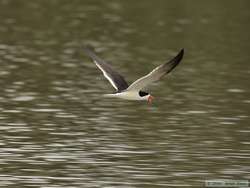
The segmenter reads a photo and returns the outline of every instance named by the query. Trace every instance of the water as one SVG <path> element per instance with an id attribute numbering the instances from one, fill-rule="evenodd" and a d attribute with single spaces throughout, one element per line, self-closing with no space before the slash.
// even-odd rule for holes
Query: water
<path id="1" fill-rule="evenodd" d="M 0 84 L 1 88 L 0 101 L 0 187 L 8 187 L 144 187 L 204 187 L 204 180 L 215 179 L 250 179 L 250 130 L 249 125 L 250 99 L 249 78 L 250 74 L 249 1 L 211 1 L 207 2 L 191 1 L 140 1 L 63 1 L 13 1 L 5 0 L 0 2 Z M 84 53 L 81 47 L 84 43 L 95 48 L 99 55 L 108 61 L 126 77 L 129 83 L 148 72 L 154 67 L 173 57 L 181 48 L 185 48 L 185 56 L 182 62 L 173 73 L 154 85 L 150 90 L 156 99 L 152 106 L 142 102 L 126 101 L 99 97 L 104 93 L 113 92 L 112 86 L 102 77 L 101 73 Z"/>

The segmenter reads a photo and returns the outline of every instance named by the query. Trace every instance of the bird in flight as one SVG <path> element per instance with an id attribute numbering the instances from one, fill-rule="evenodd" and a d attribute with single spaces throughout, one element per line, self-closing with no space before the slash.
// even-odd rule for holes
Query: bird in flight
<path id="1" fill-rule="evenodd" d="M 84 47 L 84 50 L 87 55 L 90 56 L 96 65 L 102 72 L 103 74 L 108 80 L 116 90 L 116 92 L 112 94 L 105 94 L 105 96 L 110 97 L 119 98 L 129 100 L 144 100 L 148 102 L 148 103 L 152 103 L 152 102 L 154 98 L 152 95 L 147 92 L 143 91 L 147 86 L 154 82 L 159 80 L 165 75 L 169 73 L 179 64 L 183 57 L 184 53 L 184 49 L 181 50 L 174 58 L 167 62 L 157 67 L 151 71 L 151 72 L 135 81 L 130 85 L 126 82 L 124 78 L 117 72 L 107 63 L 102 59 L 95 54 L 92 50 L 87 47 Z"/>

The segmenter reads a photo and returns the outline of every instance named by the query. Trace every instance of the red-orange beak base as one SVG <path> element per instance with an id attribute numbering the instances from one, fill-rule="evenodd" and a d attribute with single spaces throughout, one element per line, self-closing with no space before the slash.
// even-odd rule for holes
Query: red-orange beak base
<path id="1" fill-rule="evenodd" d="M 149 95 L 147 102 L 148 100 L 148 104 L 151 104 L 154 98 L 154 97 L 150 95 L 150 97 Z"/>

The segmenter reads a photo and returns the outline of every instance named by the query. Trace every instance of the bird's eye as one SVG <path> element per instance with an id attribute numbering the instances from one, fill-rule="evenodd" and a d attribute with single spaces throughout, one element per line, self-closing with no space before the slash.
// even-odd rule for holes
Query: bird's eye
<path id="1" fill-rule="evenodd" d="M 142 97 L 148 95 L 148 93 L 143 91 L 139 91 L 139 96 Z"/>

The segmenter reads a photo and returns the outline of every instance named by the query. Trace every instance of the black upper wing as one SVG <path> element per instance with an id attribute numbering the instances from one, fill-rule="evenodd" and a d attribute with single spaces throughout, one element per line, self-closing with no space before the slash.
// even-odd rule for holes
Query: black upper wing
<path id="1" fill-rule="evenodd" d="M 114 88 L 119 92 L 128 88 L 128 85 L 124 78 L 120 74 L 113 70 L 113 68 L 103 60 L 96 55 L 93 51 L 86 47 L 84 47 L 84 50 L 87 55 L 91 57 L 99 69 L 103 72 L 104 76 L 108 79 Z"/>
<path id="2" fill-rule="evenodd" d="M 148 74 L 143 77 L 140 78 L 131 84 L 127 89 L 128 90 L 134 90 L 138 91 L 144 88 L 150 84 L 156 81 L 157 81 L 165 75 L 170 72 L 179 64 L 183 57 L 184 53 L 184 49 L 182 49 L 173 59 L 159 66 L 154 69 Z"/>

